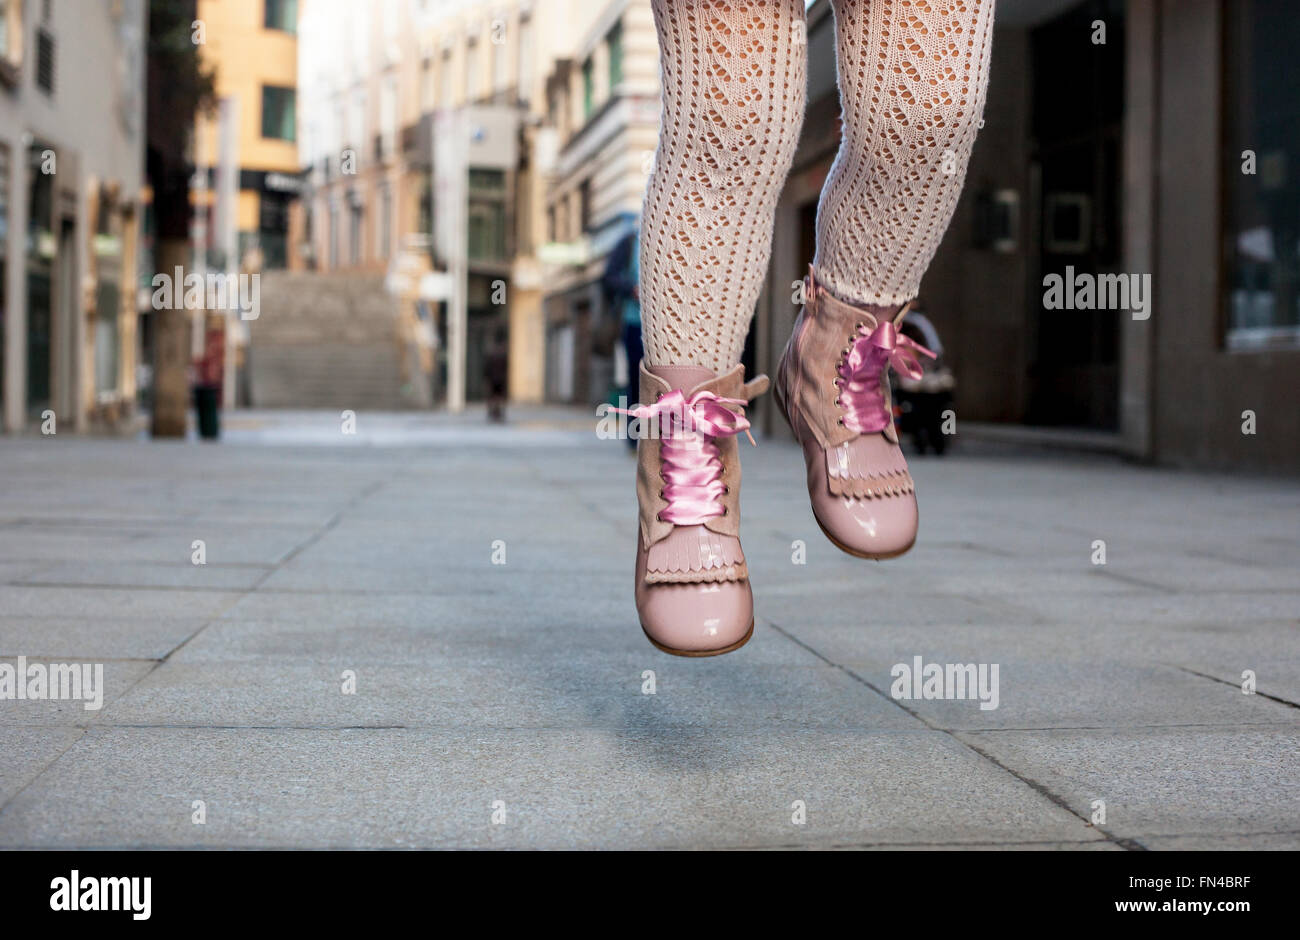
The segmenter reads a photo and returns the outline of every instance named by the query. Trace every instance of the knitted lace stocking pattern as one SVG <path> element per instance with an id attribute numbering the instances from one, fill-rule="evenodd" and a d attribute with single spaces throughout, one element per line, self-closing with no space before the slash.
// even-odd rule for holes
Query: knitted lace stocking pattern
<path id="1" fill-rule="evenodd" d="M 820 282 L 843 300 L 860 305 L 897 305 L 917 296 L 921 280 L 951 220 L 962 186 L 985 104 L 994 14 L 994 0 L 831 0 L 836 23 L 837 65 L 843 121 L 841 146 L 823 189 L 817 215 L 815 269 Z"/>
<path id="2" fill-rule="evenodd" d="M 644 202 L 640 246 L 640 284 L 644 343 L 648 364 L 692 364 L 723 371 L 738 362 L 770 257 L 775 207 L 799 138 L 806 98 L 804 0 L 652 0 L 661 54 L 662 118 L 658 147 Z"/>

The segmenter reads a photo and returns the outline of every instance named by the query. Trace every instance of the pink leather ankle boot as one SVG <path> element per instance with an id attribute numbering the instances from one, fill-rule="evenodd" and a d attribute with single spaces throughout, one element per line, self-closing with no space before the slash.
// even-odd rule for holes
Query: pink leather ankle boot
<path id="1" fill-rule="evenodd" d="M 910 549 L 916 538 L 918 517 L 914 486 L 894 425 L 888 375 L 891 367 L 900 373 L 920 379 L 922 371 L 916 352 L 934 358 L 934 354 L 897 331 L 910 305 L 895 312 L 859 308 L 839 300 L 818 285 L 811 268 L 805 283 L 805 302 L 779 364 L 775 394 L 779 406 L 804 451 L 808 489 L 815 518 L 825 534 L 839 549 L 858 557 L 881 560 L 901 555 Z"/>
<path id="2" fill-rule="evenodd" d="M 740 468 L 737 435 L 748 431 L 749 423 L 743 414 L 744 405 L 768 387 L 766 375 L 744 384 L 742 365 L 721 374 L 693 365 L 647 366 L 643 361 L 640 374 L 640 406 L 628 412 L 641 420 L 638 460 L 639 533 L 635 569 L 635 600 L 642 628 L 652 643 L 664 652 L 685 656 L 710 656 L 736 650 L 751 638 L 754 621 L 752 596 L 746 563 L 739 539 Z"/>

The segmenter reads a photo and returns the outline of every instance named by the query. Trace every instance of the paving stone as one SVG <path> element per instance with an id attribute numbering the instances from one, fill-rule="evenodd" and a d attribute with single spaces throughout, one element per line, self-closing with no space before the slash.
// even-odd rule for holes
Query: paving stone
<path id="1" fill-rule="evenodd" d="M 160 660 L 197 633 L 209 621 L 202 619 L 169 618 L 157 619 L 125 619 L 0 617 L 0 656 L 40 656 L 65 661 L 78 658 L 95 661 L 113 659 Z"/>
<path id="2" fill-rule="evenodd" d="M 0 698 L 0 726 L 85 726 L 98 721 L 118 697 L 158 665 L 154 662 L 134 660 L 107 660 L 99 663 L 88 658 L 50 659 L 25 656 L 21 665 L 18 657 L 0 657 L 0 664 L 6 664 L 16 672 L 23 663 L 28 671 L 37 666 L 42 667 L 37 675 L 45 675 L 45 691 L 37 694 L 36 677 L 32 675 L 27 683 L 15 682 L 14 697 Z M 66 682 L 81 681 L 80 699 L 59 698 L 48 678 L 52 666 L 73 666 L 78 668 L 77 681 L 67 677 Z M 16 698 L 19 688 L 30 689 L 41 697 Z M 84 665 L 91 665 L 90 682 L 85 684 Z M 97 668 L 102 666 L 102 687 L 96 678 Z M 77 688 L 69 685 L 67 695 Z"/>
<path id="3" fill-rule="evenodd" d="M 1064 798 L 1075 812 L 1091 815 L 1092 800 L 1102 799 L 1106 805 L 1106 830 L 1121 837 L 1222 833 L 1294 832 L 1300 829 L 1300 750 L 1296 746 L 1299 722 L 1289 727 L 1270 727 L 1070 730 L 969 733 L 960 735 L 1007 767 Z"/>
<path id="4" fill-rule="evenodd" d="M 0 753 L 4 753 L 4 759 L 0 761 L 0 810 L 17 793 L 40 774 L 53 761 L 85 733 L 83 729 L 64 727 L 7 726 L 0 723 Z"/>

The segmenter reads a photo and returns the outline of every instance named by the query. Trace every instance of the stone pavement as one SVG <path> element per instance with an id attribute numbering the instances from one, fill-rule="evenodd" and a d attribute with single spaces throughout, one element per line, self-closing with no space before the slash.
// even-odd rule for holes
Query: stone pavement
<path id="1" fill-rule="evenodd" d="M 845 557 L 825 542 L 808 511 L 797 449 L 773 440 L 745 450 L 744 535 L 759 615 L 754 640 L 734 654 L 699 661 L 660 654 L 641 635 L 632 604 L 633 462 L 620 443 L 596 440 L 588 419 L 555 410 L 516 413 L 508 429 L 428 414 L 358 416 L 357 435 L 340 436 L 335 414 L 235 413 L 222 444 L 30 437 L 0 441 L 0 664 L 102 663 L 104 707 L 90 712 L 78 701 L 0 699 L 0 847 L 1019 847 L 1075 849 L 1300 848 L 1300 484 L 1157 470 L 1106 459 L 962 446 L 948 457 L 913 460 L 923 508 L 920 542 L 907 557 L 877 565 Z M 892 699 L 892 666 L 914 663 L 998 664 L 998 708 L 969 699 Z M 1254 672 L 1257 694 L 1242 694 L 1244 671 Z M 207 564 L 192 564 L 200 539 Z"/>

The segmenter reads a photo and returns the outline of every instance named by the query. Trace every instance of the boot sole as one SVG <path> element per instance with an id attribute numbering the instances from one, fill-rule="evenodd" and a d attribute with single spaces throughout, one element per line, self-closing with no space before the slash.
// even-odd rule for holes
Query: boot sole
<path id="1" fill-rule="evenodd" d="M 814 512 L 814 518 L 824 535 L 836 548 L 849 555 L 862 559 L 880 561 L 887 560 L 899 557 L 910 551 L 915 545 L 916 537 L 903 548 L 889 553 L 868 553 L 849 547 L 834 537 L 821 522 Z"/>
<path id="2" fill-rule="evenodd" d="M 747 633 L 740 640 L 726 647 L 714 650 L 681 650 L 664 645 L 655 640 L 643 627 L 643 631 L 651 644 L 661 651 L 670 655 L 693 658 L 700 658 L 720 655 L 734 651 L 745 645 L 753 636 L 754 622 L 752 619 Z"/>

